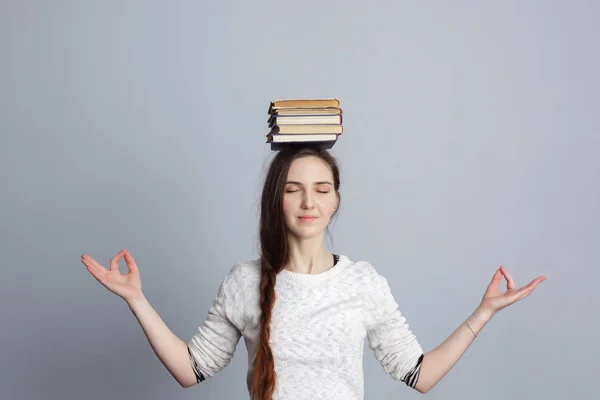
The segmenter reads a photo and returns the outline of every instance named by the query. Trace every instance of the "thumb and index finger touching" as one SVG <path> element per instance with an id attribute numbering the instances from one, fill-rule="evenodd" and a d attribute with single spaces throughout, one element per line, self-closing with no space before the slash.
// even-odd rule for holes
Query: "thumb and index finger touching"
<path id="1" fill-rule="evenodd" d="M 498 289 L 499 284 L 501 281 L 503 276 L 504 276 L 507 282 L 507 289 L 514 289 L 515 285 L 511 275 L 506 270 L 502 265 L 501 267 L 496 270 L 488 287 L 496 289 Z"/>
<path id="2" fill-rule="evenodd" d="M 506 280 L 507 284 L 507 290 L 509 291 L 515 289 L 515 284 L 513 279 L 509 272 L 501 265 L 495 272 L 489 285 L 488 284 L 488 289 L 498 290 L 503 276 Z"/>
<path id="3" fill-rule="evenodd" d="M 538 284 L 546 279 L 546 277 L 542 275 L 532 280 L 529 284 L 525 285 L 517 290 L 515 290 L 516 288 L 514 280 L 511 275 L 503 265 L 500 268 L 496 270 L 494 275 L 491 281 L 489 286 L 492 287 L 497 288 L 503 276 L 507 282 L 507 289 L 517 292 L 521 292 L 536 287 L 536 280 Z"/>
<path id="4" fill-rule="evenodd" d="M 129 269 L 129 272 L 140 272 L 133 258 L 127 249 L 124 248 L 118 253 L 110 259 L 110 271 L 119 271 L 119 262 L 122 257 L 125 261 Z M 82 257 L 84 263 L 88 263 L 93 265 L 96 264 L 101 267 L 93 258 L 85 254 Z"/>
<path id="5" fill-rule="evenodd" d="M 118 264 L 121 258 L 125 258 L 124 259 L 128 267 L 130 272 L 140 272 L 133 258 L 127 249 L 124 248 L 116 255 L 111 259 L 110 264 L 110 269 L 116 271 L 120 270 Z"/>

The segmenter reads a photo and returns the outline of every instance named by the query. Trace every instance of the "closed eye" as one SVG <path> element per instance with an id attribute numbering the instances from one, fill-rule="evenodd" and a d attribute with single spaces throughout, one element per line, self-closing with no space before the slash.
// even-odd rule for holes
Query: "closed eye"
<path id="1" fill-rule="evenodd" d="M 286 193 L 293 193 L 299 191 L 297 190 L 287 190 Z M 325 194 L 330 192 L 328 191 L 318 191 L 318 193 L 322 193 Z"/>

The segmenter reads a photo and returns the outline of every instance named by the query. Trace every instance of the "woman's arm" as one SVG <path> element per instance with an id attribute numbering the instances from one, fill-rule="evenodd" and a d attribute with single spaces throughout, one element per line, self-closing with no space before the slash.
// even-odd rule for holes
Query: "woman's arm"
<path id="1" fill-rule="evenodd" d="M 140 324 L 152 348 L 161 361 L 182 387 L 190 387 L 197 382 L 186 344 L 176 337 L 169 329 L 150 305 L 142 293 L 142 286 L 139 268 L 127 249 L 123 249 L 110 260 L 110 269 L 107 269 L 86 253 L 82 255 L 82 261 L 90 273 L 104 286 L 110 291 L 124 299 Z M 123 257 L 128 267 L 128 272 L 122 275 L 119 269 L 119 261 Z"/>
<path id="2" fill-rule="evenodd" d="M 491 313 L 482 310 L 478 307 L 473 314 L 454 331 L 446 340 L 433 350 L 425 354 L 422 363 L 418 380 L 415 389 L 421 393 L 426 393 L 437 384 L 458 361 L 462 356 L 473 341 L 475 337 L 492 317 Z"/>
<path id="3" fill-rule="evenodd" d="M 516 289 L 514 281 L 506 269 L 502 266 L 496 270 L 480 304 L 471 316 L 463 323 L 439 346 L 424 356 L 421 367 L 420 374 L 415 389 L 422 393 L 426 393 L 434 387 L 459 360 L 473 341 L 475 337 L 479 332 L 495 314 L 504 308 L 530 295 L 539 283 L 547 279 L 542 274 L 523 287 Z M 503 294 L 499 289 L 499 284 L 503 277 L 507 280 L 507 291 Z"/>
<path id="4" fill-rule="evenodd" d="M 178 338 L 167 326 L 148 302 L 145 297 L 139 299 L 128 303 L 131 311 L 137 319 L 149 342 L 155 353 L 166 368 L 182 387 L 186 388 L 195 385 L 197 381 L 195 374 L 192 368 L 188 351 L 187 344 Z"/>

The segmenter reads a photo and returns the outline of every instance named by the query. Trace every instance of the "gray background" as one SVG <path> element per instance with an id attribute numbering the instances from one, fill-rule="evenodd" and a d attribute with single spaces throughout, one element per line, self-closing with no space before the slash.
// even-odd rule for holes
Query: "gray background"
<path id="1" fill-rule="evenodd" d="M 541 399 L 592 398 L 598 371 L 598 258 L 600 177 L 599 146 L 599 3 L 590 1 L 421 1 L 319 2 L 29 1 L 2 1 L 0 8 L 0 219 L 0 399 L 245 399 L 247 356 L 241 340 L 232 363 L 215 378 L 189 389 L 182 389 L 157 359 L 125 303 L 98 284 L 79 261 L 84 252 L 104 263 L 126 246 L 140 265 L 145 295 L 174 333 L 187 342 L 204 319 L 221 280 L 235 262 L 257 257 L 258 200 L 265 167 L 272 154 L 265 143 L 267 107 L 271 99 L 337 96 L 342 102 L 345 132 L 332 151 L 342 165 L 342 210 L 332 226 L 333 251 L 370 262 L 388 279 L 402 311 L 427 352 L 441 343 L 477 306 L 495 269 L 503 263 L 520 286 L 544 273 L 547 278 L 530 297 L 502 311 L 484 329 L 460 361 L 427 396 L 432 399 Z M 421 394 L 389 378 L 365 346 L 365 399 L 419 398 Z"/>

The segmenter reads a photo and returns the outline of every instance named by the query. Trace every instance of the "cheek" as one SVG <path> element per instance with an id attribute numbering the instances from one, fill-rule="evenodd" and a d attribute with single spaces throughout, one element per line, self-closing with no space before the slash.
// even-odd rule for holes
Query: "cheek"
<path id="1" fill-rule="evenodd" d="M 286 217 L 286 218 L 295 211 L 295 205 L 293 200 L 288 197 L 284 197 L 283 200 L 283 212 Z"/>
<path id="2" fill-rule="evenodd" d="M 327 195 L 326 197 L 322 198 L 319 204 L 322 209 L 326 211 L 328 210 L 332 210 L 336 203 L 337 199 L 336 197 Z"/>

